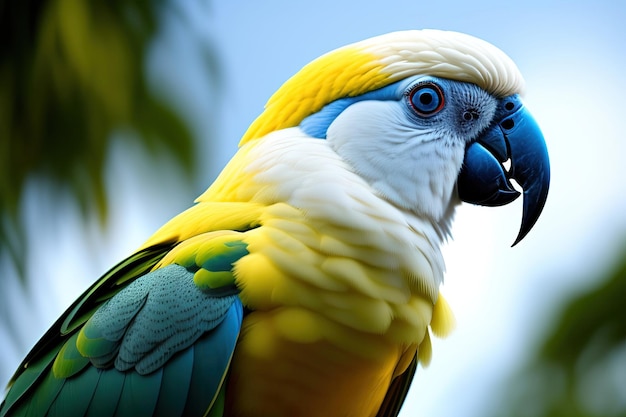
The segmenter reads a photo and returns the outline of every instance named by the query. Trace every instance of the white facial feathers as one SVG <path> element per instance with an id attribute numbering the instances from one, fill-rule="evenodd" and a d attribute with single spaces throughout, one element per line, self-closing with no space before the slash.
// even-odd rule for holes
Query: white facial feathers
<path id="1" fill-rule="evenodd" d="M 407 86 L 400 90 L 401 94 L 394 100 L 370 100 L 358 101 L 348 107 L 329 125 L 326 138 L 333 149 L 384 198 L 404 210 L 427 216 L 434 222 L 441 222 L 444 215 L 448 214 L 454 188 L 463 161 L 466 145 L 474 139 L 489 126 L 496 108 L 496 99 L 475 85 L 431 77 L 413 77 L 402 83 Z M 441 106 L 430 108 L 433 91 L 438 91 L 443 96 L 434 98 L 442 100 Z M 416 98 L 414 91 L 424 85 L 431 88 L 424 97 Z M 433 113 L 424 115 L 412 104 L 411 99 L 420 107 Z M 415 100 L 429 101 L 424 103 Z"/>

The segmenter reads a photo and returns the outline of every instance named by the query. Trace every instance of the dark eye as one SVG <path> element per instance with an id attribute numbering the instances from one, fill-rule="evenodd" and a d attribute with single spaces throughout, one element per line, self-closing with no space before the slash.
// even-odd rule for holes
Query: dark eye
<path id="1" fill-rule="evenodd" d="M 440 111 L 444 105 L 444 96 L 439 86 L 433 83 L 424 83 L 416 85 L 410 92 L 409 95 L 410 104 L 419 116 L 430 116 Z"/>

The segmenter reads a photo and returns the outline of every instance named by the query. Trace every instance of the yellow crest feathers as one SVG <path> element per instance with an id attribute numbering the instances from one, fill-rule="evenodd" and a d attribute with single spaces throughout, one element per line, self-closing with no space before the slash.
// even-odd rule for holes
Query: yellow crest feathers
<path id="1" fill-rule="evenodd" d="M 382 68 L 376 55 L 369 54 L 360 49 L 349 46 L 339 49 L 324 55 L 308 64 L 295 75 L 285 82 L 277 92 L 269 99 L 262 114 L 252 124 L 242 139 L 241 144 L 255 138 L 263 136 L 269 132 L 297 125 L 307 116 L 319 110 L 325 105 L 341 97 L 355 96 L 381 87 L 387 84 L 388 75 L 381 72 Z"/>
<path id="2" fill-rule="evenodd" d="M 413 75 L 430 75 L 473 83 L 500 98 L 523 91 L 523 78 L 513 61 L 501 50 L 485 41 L 462 33 L 436 30 L 410 30 L 385 34 L 342 47 L 319 57 L 305 66 L 285 83 L 268 101 L 263 112 L 252 124 L 244 135 L 240 145 L 273 131 L 296 126 L 306 117 L 318 111 L 327 104 L 344 97 L 357 96 Z"/>

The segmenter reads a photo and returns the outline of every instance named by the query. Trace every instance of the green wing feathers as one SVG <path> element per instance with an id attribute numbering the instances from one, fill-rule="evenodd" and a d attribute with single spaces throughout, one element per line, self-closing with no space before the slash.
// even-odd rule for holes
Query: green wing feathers
<path id="1" fill-rule="evenodd" d="M 0 417 L 4 417 L 16 402 L 20 401 L 36 387 L 41 383 L 64 344 L 101 304 L 118 291 L 125 280 L 133 279 L 146 273 L 170 250 L 171 245 L 156 245 L 136 253 L 115 266 L 83 293 L 50 328 L 27 355 L 21 364 L 9 383 L 10 388 L 3 403 L 0 407 Z"/>
<path id="2" fill-rule="evenodd" d="M 9 392 L 0 408 L 0 416 L 188 416 L 209 414 L 216 417 L 222 415 L 225 378 L 243 319 L 243 307 L 238 297 L 232 274 L 232 264 L 248 252 L 238 232 L 213 232 L 198 236 L 176 245 L 158 245 L 141 251 L 119 264 L 85 292 L 50 329 L 29 354 L 12 379 Z"/>

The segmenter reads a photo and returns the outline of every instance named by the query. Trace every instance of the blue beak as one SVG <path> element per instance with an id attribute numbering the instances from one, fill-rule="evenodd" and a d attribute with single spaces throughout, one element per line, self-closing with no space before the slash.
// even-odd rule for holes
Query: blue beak
<path id="1" fill-rule="evenodd" d="M 520 242 L 532 228 L 542 212 L 548 193 L 550 178 L 549 158 L 544 138 L 535 120 L 523 105 L 518 95 L 514 95 L 501 100 L 493 123 L 487 131 L 467 148 L 463 165 L 457 181 L 459 195 L 462 200 L 469 203 L 486 206 L 501 206 L 513 201 L 521 194 L 512 187 L 510 180 L 515 180 L 523 189 L 523 212 L 521 226 L 513 246 Z M 510 160 L 510 169 L 506 170 L 502 164 Z"/>

